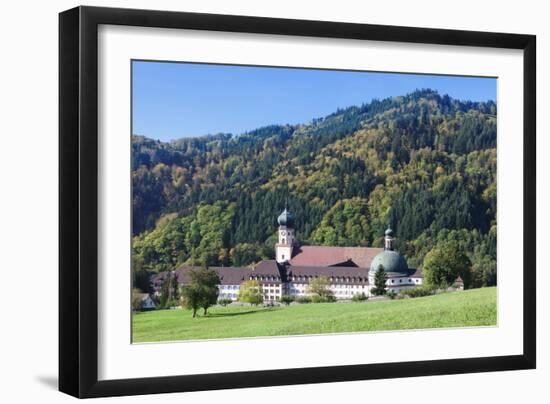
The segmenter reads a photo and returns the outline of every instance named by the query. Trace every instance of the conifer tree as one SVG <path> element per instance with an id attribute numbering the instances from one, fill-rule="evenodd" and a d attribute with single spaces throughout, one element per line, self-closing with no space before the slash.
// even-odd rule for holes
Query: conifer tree
<path id="1" fill-rule="evenodd" d="M 371 291 L 374 295 L 378 295 L 378 296 L 387 294 L 386 293 L 386 284 L 387 274 L 383 265 L 379 265 L 378 269 L 375 274 L 375 286 Z"/>

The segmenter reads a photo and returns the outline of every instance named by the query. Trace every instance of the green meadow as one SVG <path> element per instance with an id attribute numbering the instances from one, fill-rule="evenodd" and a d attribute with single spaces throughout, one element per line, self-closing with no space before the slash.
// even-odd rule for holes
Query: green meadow
<path id="1" fill-rule="evenodd" d="M 497 313 L 496 286 L 411 299 L 390 300 L 350 303 L 295 304 L 288 306 L 273 307 L 231 306 L 210 308 L 208 315 L 193 318 L 189 310 L 160 310 L 133 314 L 133 343 L 150 342 L 247 337 L 336 333 L 457 327 L 490 326 L 496 325 Z"/>

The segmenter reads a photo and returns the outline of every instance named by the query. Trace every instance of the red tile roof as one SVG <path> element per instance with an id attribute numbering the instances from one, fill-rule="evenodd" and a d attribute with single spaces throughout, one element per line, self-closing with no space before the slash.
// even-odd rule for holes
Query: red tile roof
<path id="1" fill-rule="evenodd" d="M 346 284 L 363 284 L 368 285 L 369 281 L 368 280 L 369 268 L 347 267 L 339 267 L 335 266 L 329 267 L 307 266 L 290 266 L 287 268 L 288 272 L 288 276 L 296 283 L 309 283 L 310 279 L 320 276 L 322 276 L 333 279 L 333 283 L 337 284 L 341 283 Z"/>
<path id="2" fill-rule="evenodd" d="M 295 249 L 293 258 L 288 262 L 293 266 L 308 266 L 319 267 L 342 266 L 355 266 L 363 268 L 369 268 L 374 257 L 379 253 L 383 251 L 383 248 L 363 247 L 343 247 L 321 246 L 302 246 Z"/>
<path id="3" fill-rule="evenodd" d="M 252 273 L 252 269 L 248 267 L 209 267 L 218 273 L 222 285 L 232 284 L 237 285 L 248 279 Z M 183 265 L 176 270 L 177 279 L 180 284 L 186 284 L 190 282 L 189 272 L 193 270 L 197 270 L 201 268 L 197 266 L 189 266 Z"/>
<path id="4" fill-rule="evenodd" d="M 262 275 L 278 275 L 279 273 L 279 268 L 276 261 L 274 260 L 263 260 L 257 264 L 254 268 L 253 270 L 253 274 Z"/>

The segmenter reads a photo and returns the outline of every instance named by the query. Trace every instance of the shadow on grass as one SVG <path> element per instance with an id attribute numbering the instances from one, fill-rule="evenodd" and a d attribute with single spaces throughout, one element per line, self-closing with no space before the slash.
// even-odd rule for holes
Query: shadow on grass
<path id="1" fill-rule="evenodd" d="M 280 310 L 280 308 L 262 308 L 264 309 L 252 310 L 244 311 L 240 312 L 220 313 L 208 313 L 206 317 L 230 317 L 244 315 L 259 313 L 263 313 L 263 312 Z"/>

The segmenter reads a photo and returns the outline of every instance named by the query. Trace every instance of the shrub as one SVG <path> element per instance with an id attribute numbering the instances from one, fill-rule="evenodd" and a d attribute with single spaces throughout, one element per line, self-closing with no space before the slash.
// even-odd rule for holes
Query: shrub
<path id="1" fill-rule="evenodd" d="M 312 294 L 310 300 L 314 303 L 329 303 L 336 302 L 336 298 L 333 294 L 321 295 L 316 294 Z"/>
<path id="2" fill-rule="evenodd" d="M 433 288 L 427 286 L 423 286 L 421 287 L 413 288 L 402 291 L 401 293 L 403 296 L 413 298 L 427 296 L 435 294 L 436 290 Z"/>
<path id="3" fill-rule="evenodd" d="M 282 303 L 288 306 L 289 305 L 295 300 L 294 296 L 290 295 L 282 295 L 280 300 L 281 302 Z"/>
<path id="4" fill-rule="evenodd" d="M 354 302 L 359 302 L 368 300 L 368 296 L 365 293 L 361 292 L 361 293 L 353 295 L 352 299 L 350 299 Z"/>
<path id="5" fill-rule="evenodd" d="M 306 296 L 300 296 L 302 297 L 298 297 L 294 300 L 298 303 L 303 304 L 311 303 L 312 301 L 312 299 L 310 297 Z"/>
<path id="6" fill-rule="evenodd" d="M 393 300 L 397 297 L 397 293 L 393 290 L 391 289 L 387 291 L 386 295 L 392 300 Z"/>
<path id="7" fill-rule="evenodd" d="M 232 303 L 232 299 L 228 298 L 220 298 L 222 299 L 218 299 L 218 304 L 225 307 L 226 306 Z"/>

